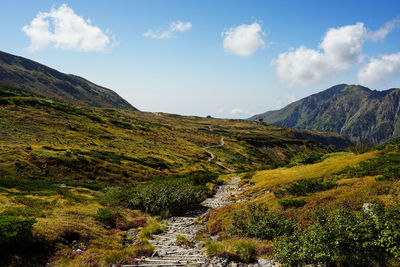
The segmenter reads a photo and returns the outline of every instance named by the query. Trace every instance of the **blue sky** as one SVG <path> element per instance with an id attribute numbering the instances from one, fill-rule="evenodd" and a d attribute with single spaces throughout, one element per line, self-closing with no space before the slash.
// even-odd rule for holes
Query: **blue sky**
<path id="1" fill-rule="evenodd" d="M 290 102 L 320 91 L 338 83 L 362 84 L 374 89 L 381 90 L 400 86 L 400 1 L 244 1 L 237 0 L 181 1 L 101 1 L 20 1 L 1 1 L 0 32 L 2 39 L 0 50 L 29 58 L 64 72 L 78 75 L 98 84 L 114 90 L 140 110 L 216 117 L 245 118 L 253 114 L 282 107 Z M 41 26 L 48 22 L 48 28 Z"/>

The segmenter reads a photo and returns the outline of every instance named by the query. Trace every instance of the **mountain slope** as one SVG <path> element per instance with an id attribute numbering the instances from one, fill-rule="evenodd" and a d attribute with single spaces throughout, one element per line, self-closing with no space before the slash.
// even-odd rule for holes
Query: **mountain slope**
<path id="1" fill-rule="evenodd" d="M 351 140 L 359 142 L 367 142 L 371 144 L 379 144 L 398 136 L 400 133 L 400 89 L 393 89 L 382 91 L 373 91 L 363 86 L 340 84 L 292 103 L 285 107 L 279 110 L 256 115 L 249 119 L 261 118 L 267 123 L 286 127 L 335 132 L 348 136 Z"/>
<path id="2" fill-rule="evenodd" d="M 274 126 L 267 126 L 241 120 L 228 120 L 182 116 L 166 114 L 157 114 L 118 109 L 84 108 L 35 96 L 20 89 L 5 88 L 0 86 L 0 154 L 2 159 L 0 163 L 0 177 L 34 179 L 69 180 L 91 182 L 119 183 L 146 179 L 162 176 L 195 172 L 226 172 L 219 162 L 231 169 L 238 170 L 260 168 L 268 168 L 288 164 L 294 157 L 307 154 L 311 151 L 321 153 L 332 151 L 333 147 L 342 148 L 353 144 L 346 138 L 336 134 L 291 129 Z M 205 149 L 215 155 L 212 160 Z M 221 137 L 224 141 L 221 146 Z"/>
<path id="3" fill-rule="evenodd" d="M 136 110 L 134 107 L 112 90 L 94 84 L 80 77 L 74 75 L 61 73 L 53 69 L 28 59 L 16 56 L 0 51 L 0 85 L 11 86 L 24 89 L 31 92 L 54 99 L 61 100 L 74 104 L 86 106 L 106 108 L 116 108 Z"/>

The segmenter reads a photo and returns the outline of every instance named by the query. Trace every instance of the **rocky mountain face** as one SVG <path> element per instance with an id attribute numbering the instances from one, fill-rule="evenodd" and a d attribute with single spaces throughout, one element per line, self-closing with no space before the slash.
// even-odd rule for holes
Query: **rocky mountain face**
<path id="1" fill-rule="evenodd" d="M 65 74 L 53 69 L 28 59 L 10 54 L 0 51 L 0 85 L 6 86 L 10 86 L 23 89 L 46 97 L 64 101 L 74 104 L 91 107 L 128 109 L 133 110 L 137 109 L 112 90 L 99 86 L 75 75 Z"/>
<path id="2" fill-rule="evenodd" d="M 400 135 L 400 89 L 391 89 L 383 91 L 369 90 L 371 89 L 358 85 L 354 85 L 340 84 L 292 103 L 279 110 L 271 111 L 251 117 L 250 120 L 261 119 L 266 123 L 293 128 L 335 132 L 348 136 L 352 141 L 361 142 L 366 142 L 376 145 L 392 139 Z"/>

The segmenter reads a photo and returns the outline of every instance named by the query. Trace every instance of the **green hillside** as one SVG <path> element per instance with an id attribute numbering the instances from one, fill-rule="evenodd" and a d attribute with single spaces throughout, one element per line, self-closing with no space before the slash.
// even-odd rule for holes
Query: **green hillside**
<path id="1" fill-rule="evenodd" d="M 208 118 L 188 117 L 166 114 L 156 114 L 125 110 L 105 109 L 89 109 L 47 99 L 12 88 L 2 87 L 0 91 L 0 147 L 2 155 L 0 173 L 3 178 L 70 180 L 89 182 L 118 183 L 143 180 L 155 177 L 196 172 L 223 172 L 227 170 L 215 163 L 219 161 L 231 169 L 238 170 L 266 168 L 287 164 L 293 158 L 308 151 L 325 152 L 345 147 L 351 143 L 340 135 L 315 132 L 294 130 L 273 126 L 266 126 L 239 120 L 224 120 Z M 210 161 L 210 156 L 204 147 L 209 147 L 208 151 L 216 156 Z M 225 144 L 220 146 L 222 136 Z"/>
<path id="2" fill-rule="evenodd" d="M 133 106 L 112 90 L 99 86 L 77 76 L 69 74 L 65 74 L 31 60 L 13 55 L 0 51 L 0 85 L 21 88 L 25 90 L 36 94 L 82 106 L 108 108 L 116 108 L 136 110 Z"/>
<path id="3" fill-rule="evenodd" d="M 251 120 L 258 118 L 262 118 L 266 123 L 293 128 L 335 132 L 348 136 L 352 140 L 356 142 L 367 142 L 371 144 L 379 144 L 399 136 L 400 126 L 399 122 L 400 114 L 400 89 L 392 89 L 384 91 L 373 91 L 365 87 L 357 85 L 350 85 L 340 84 L 332 87 L 326 90 L 297 101 L 277 111 L 272 111 L 253 116 Z"/>
<path id="4" fill-rule="evenodd" d="M 210 212 L 206 217 L 208 231 L 209 235 L 218 235 L 214 242 L 210 242 L 207 249 L 208 255 L 229 255 L 231 259 L 238 258 L 253 260 L 258 256 L 276 260 L 285 266 L 301 266 L 309 264 L 325 264 L 329 266 L 399 266 L 400 252 L 398 245 L 400 210 L 399 206 L 400 172 L 400 138 L 385 145 L 364 153 L 346 152 L 327 154 L 322 162 L 253 172 L 242 176 L 240 184 L 243 188 L 234 199 L 240 201 Z M 241 244 L 242 249 L 236 248 Z"/>
<path id="5" fill-rule="evenodd" d="M 182 213 L 199 207 L 201 201 L 213 192 L 219 174 L 227 172 L 274 168 L 278 166 L 288 166 L 321 159 L 324 153 L 341 150 L 353 143 L 341 135 L 320 132 L 297 130 L 274 126 L 268 126 L 246 121 L 182 116 L 162 113 L 147 113 L 124 109 L 105 109 L 81 107 L 43 97 L 21 89 L 0 86 L 0 243 L 5 249 L 0 254 L 0 266 L 31 265 L 42 265 L 49 262 L 55 266 L 107 266 L 121 260 L 125 262 L 151 254 L 154 249 L 147 240 L 166 227 L 160 218 Z M 127 234 L 128 229 L 138 232 L 138 237 L 134 239 Z"/>

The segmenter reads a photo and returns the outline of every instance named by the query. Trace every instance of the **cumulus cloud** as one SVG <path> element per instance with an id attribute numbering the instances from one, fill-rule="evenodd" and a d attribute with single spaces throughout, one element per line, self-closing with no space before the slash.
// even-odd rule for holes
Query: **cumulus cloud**
<path id="1" fill-rule="evenodd" d="M 386 23 L 380 28 L 376 31 L 372 32 L 368 32 L 367 37 L 369 40 L 377 42 L 376 41 L 384 40 L 389 33 L 398 28 L 400 28 L 400 18 L 396 18 Z"/>
<path id="2" fill-rule="evenodd" d="M 263 39 L 264 32 L 263 34 L 261 25 L 257 23 L 254 23 L 249 25 L 243 24 L 233 28 L 233 27 L 222 33 L 221 35 L 225 37 L 223 41 L 223 47 L 225 51 L 236 55 L 243 56 L 250 56 L 259 49 L 265 47 L 265 42 Z"/>
<path id="3" fill-rule="evenodd" d="M 106 49 L 110 43 L 110 37 L 98 27 L 93 25 L 89 19 L 87 20 L 78 15 L 70 8 L 66 4 L 62 4 L 58 9 L 53 8 L 48 12 L 39 12 L 29 25 L 25 25 L 21 30 L 32 40 L 28 50 L 35 51 L 50 47 L 54 48 L 87 52 L 90 51 L 101 51 Z"/>
<path id="4" fill-rule="evenodd" d="M 183 22 L 179 20 L 176 21 L 171 23 L 170 24 L 168 30 L 164 31 L 154 31 L 151 29 L 144 33 L 143 36 L 158 39 L 169 39 L 175 31 L 176 32 L 184 32 L 190 30 L 192 26 L 191 22 Z"/>
<path id="5" fill-rule="evenodd" d="M 309 49 L 303 46 L 296 49 L 292 49 L 287 52 L 281 54 L 274 60 L 270 63 L 277 68 L 277 75 L 281 81 L 286 82 L 290 85 L 309 85 L 318 83 L 331 76 L 339 72 L 344 70 L 353 65 L 361 62 L 361 57 L 362 45 L 365 39 L 366 29 L 363 23 L 358 23 L 354 25 L 349 25 L 337 28 L 332 28 L 327 31 L 318 49 Z"/>
<path id="6" fill-rule="evenodd" d="M 231 114 L 234 115 L 236 115 L 243 114 L 243 110 L 239 109 L 240 108 L 235 108 L 231 110 Z"/>
<path id="7" fill-rule="evenodd" d="M 360 83 L 367 86 L 372 86 L 384 83 L 400 75 L 400 52 L 393 54 L 387 55 L 383 55 L 378 58 L 371 58 L 370 62 L 361 68 L 358 73 L 358 78 Z"/>

